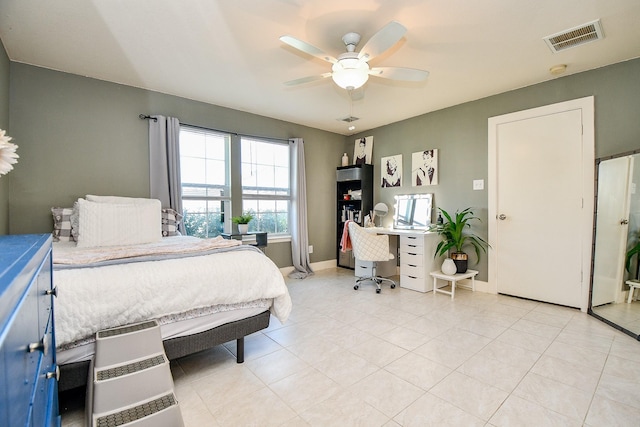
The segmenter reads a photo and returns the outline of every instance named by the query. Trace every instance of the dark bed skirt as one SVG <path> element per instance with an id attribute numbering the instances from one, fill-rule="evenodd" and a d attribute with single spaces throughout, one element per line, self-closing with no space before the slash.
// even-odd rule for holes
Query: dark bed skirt
<path id="1" fill-rule="evenodd" d="M 163 342 L 166 355 L 171 360 L 211 348 L 229 341 L 237 340 L 237 361 L 241 364 L 244 360 L 244 337 L 269 326 L 270 314 L 268 310 L 257 315 L 244 319 L 228 323 L 197 334 L 170 339 Z M 59 391 L 63 391 L 86 385 L 90 361 L 81 361 L 60 366 L 60 378 L 58 386 Z"/>

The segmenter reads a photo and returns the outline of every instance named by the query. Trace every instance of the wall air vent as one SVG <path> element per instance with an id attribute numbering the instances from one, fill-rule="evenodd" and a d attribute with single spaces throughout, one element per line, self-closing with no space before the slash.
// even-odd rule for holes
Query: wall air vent
<path id="1" fill-rule="evenodd" d="M 359 118 L 352 116 L 348 116 L 348 117 L 338 119 L 336 120 L 347 122 L 345 123 L 350 123 L 359 120 Z"/>
<path id="2" fill-rule="evenodd" d="M 604 36 L 600 22 L 600 20 L 596 20 L 543 38 L 546 43 L 553 53 L 555 53 L 586 43 L 602 39 Z"/>

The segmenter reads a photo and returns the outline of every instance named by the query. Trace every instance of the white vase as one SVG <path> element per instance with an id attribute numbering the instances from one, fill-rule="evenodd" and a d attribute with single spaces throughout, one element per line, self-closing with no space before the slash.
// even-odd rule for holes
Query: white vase
<path id="1" fill-rule="evenodd" d="M 442 274 L 443 273 L 447 275 L 453 275 L 457 272 L 457 268 L 454 262 L 451 258 L 446 258 L 443 263 L 441 267 Z"/>
<path id="2" fill-rule="evenodd" d="M 248 230 L 248 224 L 238 224 L 238 232 L 241 234 L 247 234 Z"/>
<path id="3" fill-rule="evenodd" d="M 341 160 L 341 165 L 344 167 L 349 165 L 349 161 L 347 153 L 344 153 Z"/>

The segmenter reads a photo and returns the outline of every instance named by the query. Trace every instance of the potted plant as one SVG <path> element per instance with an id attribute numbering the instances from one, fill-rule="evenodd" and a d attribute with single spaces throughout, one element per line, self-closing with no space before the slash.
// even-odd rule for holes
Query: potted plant
<path id="1" fill-rule="evenodd" d="M 640 254 L 640 240 L 637 240 L 633 246 L 627 250 L 625 260 L 625 267 L 628 272 L 631 273 L 631 262 L 634 255 Z"/>
<path id="2" fill-rule="evenodd" d="M 236 216 L 232 217 L 232 222 L 238 226 L 238 232 L 241 234 L 246 234 L 248 231 L 248 225 L 250 221 L 255 217 L 253 215 L 250 211 L 239 216 Z"/>
<path id="3" fill-rule="evenodd" d="M 479 261 L 481 256 L 481 251 L 486 253 L 489 244 L 483 239 L 469 230 L 471 226 L 469 222 L 473 220 L 480 220 L 474 214 L 470 207 L 460 211 L 456 211 L 455 215 L 451 216 L 448 212 L 441 208 L 437 208 L 445 218 L 442 224 L 438 224 L 435 229 L 442 237 L 442 241 L 437 245 L 434 257 L 445 255 L 450 251 L 450 256 L 456 265 L 457 273 L 463 273 L 467 271 L 468 259 L 468 255 L 464 252 L 464 248 L 468 246 L 472 246 L 476 252 L 477 261 Z"/>

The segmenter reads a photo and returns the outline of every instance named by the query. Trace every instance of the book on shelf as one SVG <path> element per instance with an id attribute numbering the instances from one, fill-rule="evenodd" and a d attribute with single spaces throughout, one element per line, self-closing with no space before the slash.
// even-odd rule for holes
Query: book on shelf
<path id="1" fill-rule="evenodd" d="M 342 222 L 346 222 L 348 220 L 354 221 L 355 222 L 360 223 L 361 215 L 361 211 L 357 210 L 350 206 L 346 206 L 342 208 L 342 213 L 341 218 Z"/>

